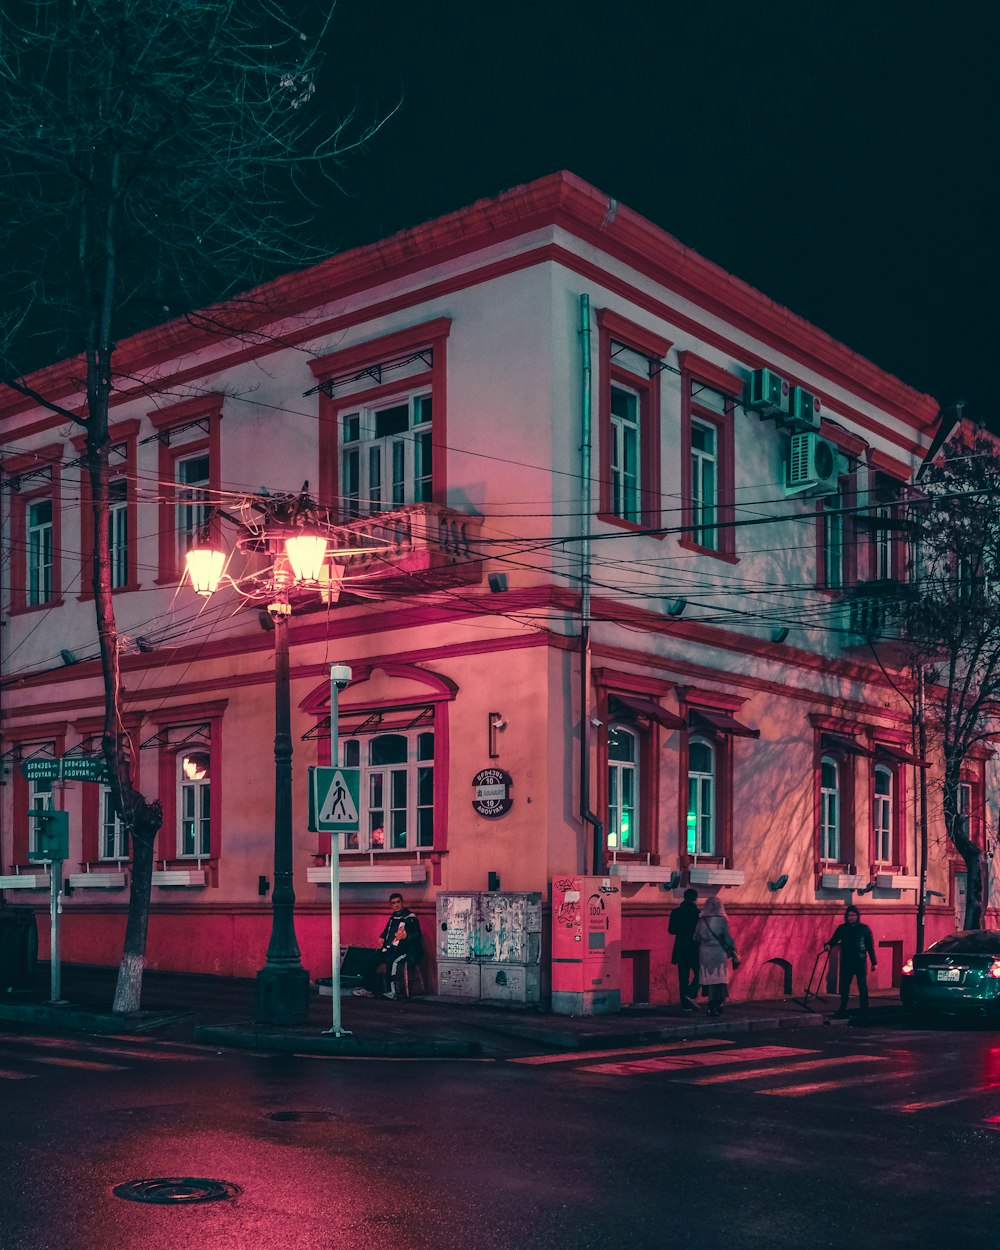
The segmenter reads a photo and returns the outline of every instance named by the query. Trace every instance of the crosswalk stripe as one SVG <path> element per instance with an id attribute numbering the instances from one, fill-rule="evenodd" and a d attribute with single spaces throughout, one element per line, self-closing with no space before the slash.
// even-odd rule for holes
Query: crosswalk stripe
<path id="1" fill-rule="evenodd" d="M 847 1064 L 885 1061 L 885 1056 L 859 1055 L 840 1058 L 830 1057 L 793 1062 L 788 1064 L 756 1067 L 733 1072 L 719 1073 L 706 1077 L 692 1078 L 687 1083 L 695 1085 L 706 1085 L 755 1079 L 832 1067 Z"/>
<path id="2" fill-rule="evenodd" d="M 88 1053 L 95 1053 L 111 1057 L 147 1059 L 154 1061 L 193 1061 L 200 1056 L 180 1054 L 164 1053 L 132 1047 L 113 1047 L 72 1039 L 49 1037 L 32 1036 L 20 1039 L 30 1048 L 67 1049 Z"/>
<path id="3" fill-rule="evenodd" d="M 529 1056 L 512 1058 L 509 1062 L 518 1064 L 531 1065 L 578 1062 L 584 1060 L 603 1058 L 614 1055 L 626 1056 L 654 1052 L 671 1052 L 691 1049 L 733 1046 L 733 1041 L 723 1038 L 702 1037 L 678 1042 L 664 1042 L 626 1049 L 614 1048 L 603 1050 L 564 1052 L 552 1055 Z"/>
<path id="4" fill-rule="evenodd" d="M 875 1075 L 842 1078 L 799 1085 L 795 1085 L 758 1091 L 759 1093 L 770 1096 L 787 1097 L 799 1097 L 831 1090 L 837 1090 L 898 1080 L 906 1079 L 912 1076 L 912 1072 L 889 1073 L 881 1072 Z"/>
<path id="5" fill-rule="evenodd" d="M 22 1072 L 0 1069 L 0 1079 L 11 1080 L 31 1079 L 36 1078 L 38 1074 Z"/>
<path id="6" fill-rule="evenodd" d="M 753 1059 L 783 1058 L 800 1055 L 814 1055 L 819 1053 L 811 1049 L 779 1046 L 762 1046 L 684 1055 L 666 1055 L 654 1058 L 633 1060 L 617 1063 L 595 1064 L 581 1067 L 579 1071 L 610 1075 L 627 1075 L 738 1063 Z"/>
<path id="7" fill-rule="evenodd" d="M 905 1103 L 894 1103 L 880 1104 L 877 1109 L 905 1114 L 909 1114 L 953 1104 L 975 1097 L 975 1093 L 965 1093 L 943 1098 Z"/>
<path id="8" fill-rule="evenodd" d="M 9 1061 L 13 1059 L 28 1062 L 34 1064 L 42 1064 L 86 1070 L 101 1071 L 125 1071 L 124 1066 L 103 1062 L 88 1060 L 23 1053 L 12 1051 L 0 1050 L 0 1058 Z"/>

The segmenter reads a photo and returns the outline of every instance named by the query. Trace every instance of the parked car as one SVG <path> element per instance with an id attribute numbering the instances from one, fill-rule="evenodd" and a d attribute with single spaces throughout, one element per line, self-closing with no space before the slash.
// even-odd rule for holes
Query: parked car
<path id="1" fill-rule="evenodd" d="M 1000 930 L 971 930 L 953 933 L 906 962 L 903 967 L 900 991 L 903 1005 L 919 1011 L 962 1012 L 1000 1012 Z"/>

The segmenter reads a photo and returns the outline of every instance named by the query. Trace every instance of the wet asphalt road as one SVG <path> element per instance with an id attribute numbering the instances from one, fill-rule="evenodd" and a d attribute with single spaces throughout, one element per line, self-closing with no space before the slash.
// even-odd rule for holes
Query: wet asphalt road
<path id="1" fill-rule="evenodd" d="M 459 1250 L 588 1250 L 592 1247 L 784 1249 L 852 1244 L 881 1247 L 995 1247 L 1000 1204 L 995 1196 L 1000 1131 L 1000 1034 L 946 1027 L 934 1031 L 818 1029 L 662 1044 L 631 1052 L 458 1061 L 383 1061 L 247 1055 L 148 1039 L 75 1039 L 0 1027 L 0 1249 L 5 1250 L 178 1250 Z M 217 1178 L 239 1186 L 237 1197 L 213 1203 L 166 1207 L 122 1201 L 111 1187 L 139 1177 Z"/>

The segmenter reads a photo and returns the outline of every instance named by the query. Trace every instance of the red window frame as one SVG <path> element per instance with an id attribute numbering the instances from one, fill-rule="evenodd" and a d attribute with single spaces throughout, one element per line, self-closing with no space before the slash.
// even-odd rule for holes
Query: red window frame
<path id="1" fill-rule="evenodd" d="M 681 452 L 682 524 L 685 530 L 678 544 L 683 548 L 731 563 L 737 562 L 735 529 L 733 525 L 735 497 L 735 405 L 743 390 L 742 380 L 720 367 L 687 350 L 677 353 L 681 371 Z M 717 433 L 718 548 L 708 548 L 693 539 L 692 424 L 694 418 L 714 426 Z M 693 391 L 700 383 L 725 396 L 725 411 L 721 413 L 699 404 Z"/>
<path id="2" fill-rule="evenodd" d="M 858 575 L 857 528 L 856 522 L 857 474 L 852 472 L 841 475 L 838 480 L 839 494 L 832 498 L 839 498 L 842 511 L 843 579 L 839 586 L 831 586 L 826 582 L 826 512 L 830 505 L 830 497 L 818 499 L 816 503 L 816 590 L 835 596 L 839 595 L 857 583 Z"/>
<path id="3" fill-rule="evenodd" d="M 137 550 L 138 531 L 137 476 L 137 437 L 141 423 L 137 418 L 110 425 L 109 433 L 112 449 L 121 449 L 120 458 L 109 464 L 109 483 L 123 478 L 126 483 L 126 505 L 128 534 L 127 569 L 126 584 L 113 588 L 112 593 L 116 594 L 139 589 Z M 90 477 L 84 464 L 80 470 L 81 587 L 77 599 L 93 600 L 93 557 L 94 533 Z M 77 436 L 72 441 L 77 453 L 83 453 L 85 445 L 85 436 Z"/>
<path id="4" fill-rule="evenodd" d="M 873 747 L 876 757 L 872 759 L 869 776 L 869 862 L 873 869 L 905 873 L 904 848 L 905 827 L 903 817 L 907 802 L 907 770 L 909 765 L 880 749 L 880 745 L 898 748 L 896 744 L 874 742 Z M 893 795 L 890 858 L 886 860 L 878 860 L 874 820 L 875 808 L 875 773 L 877 767 L 885 767 L 890 770 L 893 780 Z"/>
<path id="5" fill-rule="evenodd" d="M 869 471 L 869 493 L 868 506 L 870 516 L 874 517 L 876 508 L 888 506 L 891 518 L 898 519 L 902 517 L 906 482 L 891 474 L 873 467 Z M 905 575 L 907 557 L 905 536 L 902 529 L 889 530 L 888 540 L 889 550 L 889 581 L 902 581 Z M 878 551 L 880 544 L 880 531 L 873 523 L 870 529 L 868 557 L 870 580 L 877 581 Z M 879 500 L 879 491 L 892 491 L 892 501 Z"/>
<path id="6" fill-rule="evenodd" d="M 220 700 L 189 707 L 171 709 L 150 719 L 160 734 L 208 722 L 208 749 L 210 760 L 210 848 L 208 857 L 199 857 L 208 869 L 210 884 L 218 885 L 218 865 L 222 852 L 222 815 L 223 787 L 222 751 L 222 723 L 228 700 Z M 158 745 L 157 773 L 164 818 L 156 838 L 155 860 L 172 868 L 189 868 L 194 861 L 194 857 L 180 857 L 177 850 L 178 793 L 177 760 L 180 753 L 195 749 L 196 743 L 161 741 Z"/>
<path id="7" fill-rule="evenodd" d="M 859 753 L 822 743 L 825 730 L 816 728 L 814 737 L 813 792 L 814 808 L 813 837 L 815 873 L 820 874 L 826 872 L 839 872 L 848 873 L 856 871 L 857 835 L 856 808 L 857 761 Z M 840 859 L 836 862 L 822 859 L 821 821 L 822 817 L 822 761 L 825 756 L 834 759 L 838 763 L 840 786 L 839 792 L 840 808 Z M 830 730 L 846 738 L 853 736 L 853 730 L 838 727 Z"/>
<path id="8" fill-rule="evenodd" d="M 103 785 L 79 782 L 81 830 L 81 866 L 94 868 L 101 864 L 108 865 L 113 861 L 100 859 L 101 812 L 100 801 Z M 100 753 L 103 720 L 94 718 L 75 722 L 73 728 L 79 743 L 84 745 L 90 753 Z M 130 737 L 134 746 L 138 746 L 138 737 L 141 727 L 142 718 L 140 714 L 126 714 L 123 721 L 125 730 Z M 131 757 L 131 773 L 133 786 L 141 791 L 140 774 L 141 752 L 133 750 Z"/>
<path id="9" fill-rule="evenodd" d="M 209 455 L 209 503 L 218 496 L 220 467 L 220 427 L 223 399 L 221 392 L 193 398 L 150 413 L 149 418 L 158 439 L 159 515 L 159 567 L 155 585 L 176 584 L 185 572 L 177 553 L 176 465 L 179 460 L 205 452 Z M 207 433 L 195 427 L 199 422 L 207 427 Z M 180 442 L 173 442 L 174 431 L 182 438 Z"/>
<path id="10" fill-rule="evenodd" d="M 661 523 L 660 369 L 655 365 L 666 356 L 672 345 L 670 341 L 603 307 L 596 314 L 599 331 L 598 453 L 600 466 L 598 520 L 626 529 L 657 528 Z M 613 436 L 611 414 L 612 384 L 617 382 L 639 395 L 639 521 L 633 521 L 613 513 L 613 485 L 611 474 Z M 615 354 L 618 346 L 642 357 L 647 361 L 645 373 L 641 374 L 616 363 Z"/>
<path id="11" fill-rule="evenodd" d="M 56 759 L 64 754 L 68 722 L 62 721 L 35 725 L 15 731 L 7 731 L 4 736 L 7 745 L 14 748 L 14 757 L 12 767 L 12 821 L 11 864 L 21 868 L 33 869 L 37 866 L 28 861 L 30 833 L 28 813 L 29 784 L 22 773 L 21 762 L 35 750 L 50 746 Z"/>
<path id="12" fill-rule="evenodd" d="M 63 604 L 62 565 L 62 530 L 61 463 L 64 449 L 62 443 L 54 443 L 38 449 L 34 452 L 3 460 L 3 472 L 10 478 L 47 471 L 49 479 L 38 484 L 28 483 L 25 490 L 11 490 L 11 552 L 10 615 L 44 611 Z M 31 504 L 50 498 L 52 506 L 52 597 L 42 604 L 28 604 L 27 599 L 27 514 Z"/>
<path id="13" fill-rule="evenodd" d="M 424 373 L 374 386 L 364 391 L 341 396 L 319 390 L 319 491 L 321 500 L 331 505 L 340 498 L 340 415 L 349 408 L 372 405 L 401 393 L 429 387 L 432 400 L 432 502 L 442 507 L 447 503 L 447 369 L 446 346 L 451 326 L 451 318 L 438 318 L 421 324 L 346 348 L 310 362 L 310 367 L 319 385 L 337 377 L 375 367 L 381 362 L 428 347 L 432 354 L 431 367 Z"/>

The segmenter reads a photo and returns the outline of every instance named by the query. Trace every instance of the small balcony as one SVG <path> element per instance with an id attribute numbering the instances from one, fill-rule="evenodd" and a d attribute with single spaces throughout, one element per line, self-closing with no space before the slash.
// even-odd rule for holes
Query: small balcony
<path id="1" fill-rule="evenodd" d="M 909 588 L 906 583 L 894 580 L 878 580 L 858 583 L 849 589 L 843 604 L 843 626 L 842 647 L 847 648 L 862 647 L 874 642 L 894 642 L 900 647 L 900 619 Z"/>
<path id="2" fill-rule="evenodd" d="M 484 518 L 434 504 L 419 503 L 354 518 L 334 526 L 329 536 L 334 560 L 343 567 L 346 583 L 343 590 L 349 593 L 351 583 L 361 579 L 378 581 L 380 588 L 389 588 L 396 578 L 413 593 L 412 574 L 422 574 L 421 583 L 427 590 L 456 582 L 473 582 L 481 579 L 481 554 L 475 548 Z M 337 558 L 338 547 L 351 552 L 343 561 Z"/>

